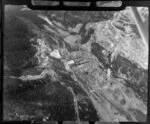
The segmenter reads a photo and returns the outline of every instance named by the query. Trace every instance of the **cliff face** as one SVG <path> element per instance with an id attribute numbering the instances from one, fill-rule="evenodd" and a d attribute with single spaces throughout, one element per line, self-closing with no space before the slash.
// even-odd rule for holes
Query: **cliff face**
<path id="1" fill-rule="evenodd" d="M 148 62 L 148 53 L 144 51 L 144 47 L 139 36 L 136 25 L 128 8 L 121 12 L 91 12 L 53 11 L 49 12 L 28 10 L 21 10 L 22 8 L 13 7 L 13 8 L 6 10 L 5 18 L 4 47 L 5 66 L 4 75 L 4 120 L 35 120 L 39 121 L 44 120 L 55 120 L 60 121 L 64 120 L 93 121 L 117 122 L 122 121 L 145 121 L 147 114 L 147 102 Z M 8 13 L 11 10 L 11 17 Z"/>

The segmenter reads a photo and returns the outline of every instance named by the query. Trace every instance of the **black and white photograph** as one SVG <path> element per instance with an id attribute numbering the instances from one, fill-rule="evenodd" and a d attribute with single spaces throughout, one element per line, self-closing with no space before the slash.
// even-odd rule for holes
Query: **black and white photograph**
<path id="1" fill-rule="evenodd" d="M 37 122 L 54 121 L 71 121 L 84 122 L 88 121 L 109 122 L 147 122 L 148 90 L 149 41 L 149 11 L 148 7 L 139 7 L 127 6 L 124 10 L 118 11 L 85 11 L 79 10 L 75 11 L 69 10 L 33 10 L 26 5 L 4 5 L 4 15 L 3 62 L 3 121 L 33 121 Z M 98 6 L 117 6 L 120 4 L 116 4 L 102 1 Z M 50 4 L 57 5 L 57 3 L 48 3 Z M 82 3 L 76 4 L 78 7 Z"/>

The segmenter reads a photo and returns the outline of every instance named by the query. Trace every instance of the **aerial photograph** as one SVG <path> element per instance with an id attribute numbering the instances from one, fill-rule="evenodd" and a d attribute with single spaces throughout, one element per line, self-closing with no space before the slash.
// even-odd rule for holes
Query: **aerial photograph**
<path id="1" fill-rule="evenodd" d="M 145 122 L 147 118 L 148 86 L 148 58 L 149 52 L 148 35 L 148 19 L 149 12 L 147 7 L 127 7 L 121 11 L 94 11 L 40 10 L 32 10 L 25 5 L 5 5 L 4 16 L 4 60 L 3 91 L 3 117 L 4 121 L 31 121 L 31 120 L 39 122 L 44 121 L 88 121 L 111 122 Z"/>

